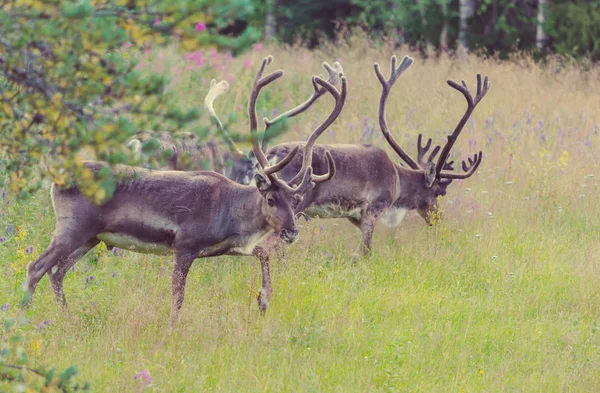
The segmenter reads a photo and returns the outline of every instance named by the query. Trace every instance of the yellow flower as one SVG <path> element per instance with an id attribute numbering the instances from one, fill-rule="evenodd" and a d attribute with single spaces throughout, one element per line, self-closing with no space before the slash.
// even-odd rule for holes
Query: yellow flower
<path id="1" fill-rule="evenodd" d="M 563 152 L 559 160 L 561 166 L 563 166 L 563 167 L 567 165 L 569 160 L 569 155 L 568 151 L 563 151 Z"/>
<path id="2" fill-rule="evenodd" d="M 88 168 L 83 168 L 82 173 L 82 179 L 88 181 L 86 180 L 91 180 L 93 175 L 91 170 Z"/>
<path id="3" fill-rule="evenodd" d="M 41 348 L 42 340 L 39 338 L 31 338 L 29 342 L 29 351 L 31 355 L 35 357 L 39 356 L 41 352 Z"/>
<path id="4" fill-rule="evenodd" d="M 104 188 L 100 188 L 95 192 L 94 197 L 96 203 L 99 204 L 104 201 L 104 200 L 106 196 L 106 192 Z"/>
<path id="5" fill-rule="evenodd" d="M 27 237 L 27 235 L 28 235 L 26 230 L 20 230 L 15 237 L 17 241 L 20 241 Z"/>

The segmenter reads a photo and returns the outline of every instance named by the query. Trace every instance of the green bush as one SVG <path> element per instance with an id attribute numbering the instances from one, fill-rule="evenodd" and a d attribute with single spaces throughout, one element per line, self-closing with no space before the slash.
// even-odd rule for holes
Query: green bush
<path id="1" fill-rule="evenodd" d="M 547 27 L 549 35 L 552 40 L 552 47 L 558 54 L 572 56 L 577 58 L 587 56 L 593 61 L 600 61 L 600 1 L 596 0 L 590 2 L 586 1 L 570 2 L 566 2 L 552 5 L 550 9 Z"/>
<path id="2" fill-rule="evenodd" d="M 123 142 L 137 131 L 150 128 L 168 130 L 180 129 L 197 120 L 201 114 L 198 110 L 183 111 L 176 105 L 172 95 L 167 90 L 168 80 L 163 75 L 153 74 L 146 75 L 137 70 L 136 52 L 178 41 L 182 50 L 192 51 L 202 46 L 224 47 L 236 53 L 247 47 L 261 36 L 256 29 L 248 27 L 235 34 L 220 35 L 229 20 L 239 14 L 245 18 L 250 10 L 247 1 L 225 1 L 186 0 L 174 3 L 159 1 L 95 1 L 65 2 L 58 0 L 21 0 L 0 3 L 0 160 L 0 186 L 7 182 L 12 191 L 25 198 L 39 188 L 44 178 L 49 177 L 59 185 L 67 186 L 77 181 L 88 196 L 99 202 L 110 196 L 113 182 L 95 178 L 75 156 L 83 149 L 91 149 L 99 159 L 113 163 L 128 163 L 128 157 Z"/>

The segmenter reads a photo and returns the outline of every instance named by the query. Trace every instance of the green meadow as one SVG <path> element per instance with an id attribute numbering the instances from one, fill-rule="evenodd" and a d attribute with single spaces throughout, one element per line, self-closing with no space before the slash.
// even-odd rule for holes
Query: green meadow
<path id="1" fill-rule="evenodd" d="M 401 161 L 383 139 L 376 119 L 380 88 L 372 66 L 377 60 L 388 75 L 391 54 L 415 56 L 415 61 L 394 86 L 387 107 L 388 124 L 401 145 L 416 157 L 418 133 L 441 145 L 467 108 L 463 96 L 445 84 L 447 79 L 464 80 L 474 92 L 477 72 L 490 77 L 492 88 L 478 106 L 453 149 L 456 169 L 462 160 L 482 149 L 484 159 L 476 174 L 467 180 L 453 182 L 441 203 L 444 218 L 431 228 L 414 211 L 396 228 L 376 227 L 373 256 L 353 264 L 350 259 L 360 234 L 347 220 L 300 220 L 300 241 L 286 248 L 286 256 L 270 261 L 274 295 L 265 316 L 259 314 L 255 296 L 260 286 L 260 263 L 251 257 L 223 257 L 197 260 L 190 271 L 180 321 L 172 331 L 169 327 L 171 258 L 94 249 L 64 279 L 68 311 L 60 311 L 47 277 L 40 282 L 29 310 L 19 309 L 20 287 L 26 278 L 26 266 L 48 246 L 54 227 L 54 215 L 47 189 L 39 192 L 28 203 L 17 203 L 10 194 L 0 201 L 0 321 L 23 316 L 30 322 L 20 327 L 31 365 L 78 366 L 78 380 L 89 381 L 95 392 L 600 392 L 600 70 L 586 70 L 554 60 L 540 66 L 524 55 L 505 61 L 478 57 L 422 59 L 407 49 L 374 44 L 359 36 L 313 51 L 301 47 L 264 46 L 232 59 L 221 53 L 203 53 L 203 61 L 189 60 L 173 49 L 144 53 L 139 67 L 172 76 L 171 87 L 184 107 L 202 106 L 211 78 L 228 80 L 231 89 L 216 102 L 216 111 L 237 133 L 249 133 L 246 108 L 250 84 L 262 57 L 272 54 L 275 60 L 268 70 L 284 69 L 285 76 L 267 88 L 257 107 L 269 118 L 304 101 L 312 93 L 311 76 L 324 72 L 319 63 L 340 61 L 348 79 L 348 99 L 341 116 L 318 141 L 324 143 L 368 143 L 384 147 L 392 159 Z M 330 111 L 334 101 L 325 95 L 308 112 L 289 120 L 290 131 L 278 139 L 285 142 L 304 139 Z"/>

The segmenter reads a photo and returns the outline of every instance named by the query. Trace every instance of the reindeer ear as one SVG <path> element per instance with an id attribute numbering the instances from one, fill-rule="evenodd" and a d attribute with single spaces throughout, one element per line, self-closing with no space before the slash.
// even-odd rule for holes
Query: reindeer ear
<path id="1" fill-rule="evenodd" d="M 432 162 L 428 162 L 426 166 L 424 175 L 425 179 L 426 187 L 428 188 L 432 187 L 433 183 L 435 182 L 437 173 L 436 172 L 436 167 L 434 163 Z"/>
<path id="2" fill-rule="evenodd" d="M 254 175 L 256 185 L 260 192 L 265 192 L 269 190 L 270 186 L 270 184 L 266 178 L 262 175 L 258 173 Z"/>

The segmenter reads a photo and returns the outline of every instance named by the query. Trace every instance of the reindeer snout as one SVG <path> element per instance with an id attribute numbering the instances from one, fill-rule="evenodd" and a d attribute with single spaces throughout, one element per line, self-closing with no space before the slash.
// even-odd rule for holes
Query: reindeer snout
<path id="1" fill-rule="evenodd" d="M 281 239 L 288 243 L 292 243 L 299 239 L 299 232 L 297 228 L 293 228 L 295 229 L 283 229 L 280 234 Z"/>

